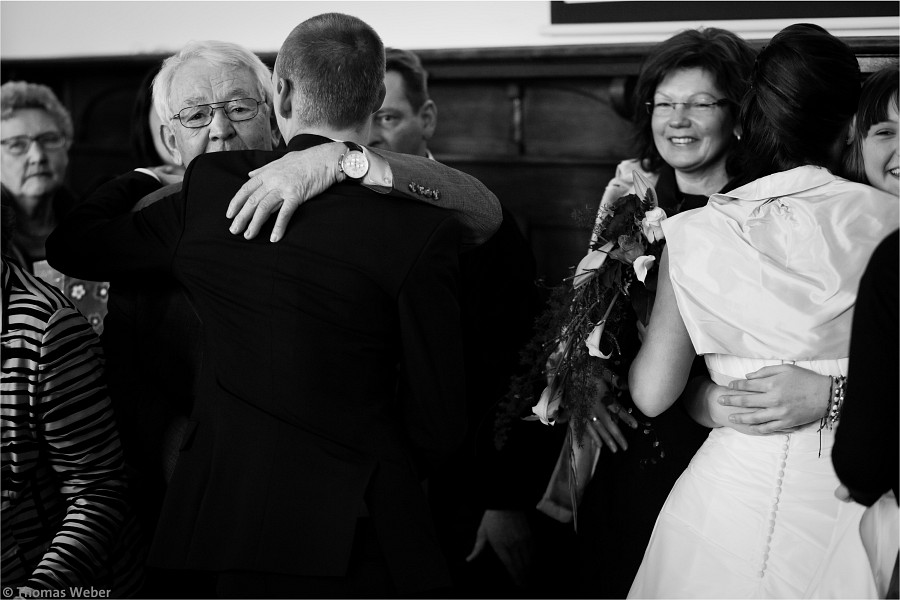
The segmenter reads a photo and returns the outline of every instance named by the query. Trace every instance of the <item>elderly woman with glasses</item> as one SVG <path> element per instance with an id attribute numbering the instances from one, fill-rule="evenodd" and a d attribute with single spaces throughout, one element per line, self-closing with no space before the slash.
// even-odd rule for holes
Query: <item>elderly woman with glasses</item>
<path id="1" fill-rule="evenodd" d="M 43 85 L 19 81 L 10 81 L 0 86 L 0 119 L 2 123 L 2 138 L 0 142 L 0 181 L 3 193 L 3 201 L 12 205 L 15 210 L 17 226 L 13 236 L 12 253 L 25 269 L 31 270 L 33 263 L 44 259 L 44 242 L 57 223 L 74 204 L 74 197 L 63 185 L 73 133 L 72 121 L 69 113 L 49 88 Z"/>

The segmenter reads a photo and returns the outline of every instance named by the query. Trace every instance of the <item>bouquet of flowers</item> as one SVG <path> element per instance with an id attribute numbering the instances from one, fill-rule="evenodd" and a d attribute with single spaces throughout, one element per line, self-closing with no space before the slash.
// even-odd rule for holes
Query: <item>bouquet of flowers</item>
<path id="1" fill-rule="evenodd" d="M 590 249 L 571 276 L 551 291 L 549 306 L 537 323 L 537 333 L 523 351 L 522 360 L 528 371 L 513 378 L 497 423 L 497 445 L 502 447 L 508 423 L 524 414 L 527 405 L 533 405 L 531 419 L 550 425 L 558 421 L 568 422 L 579 445 L 592 416 L 592 408 L 598 399 L 609 407 L 626 394 L 628 369 L 636 351 L 635 342 L 624 350 L 622 338 L 636 339 L 637 321 L 643 326 L 647 324 L 655 292 L 655 274 L 664 243 L 660 222 L 667 217 L 658 205 L 655 190 L 636 170 L 633 174 L 635 192 L 623 195 L 623 190 L 607 190 L 599 208 L 591 239 Z M 543 389 L 536 403 L 537 389 Z"/>
<path id="2" fill-rule="evenodd" d="M 608 407 L 607 412 L 616 420 L 627 395 L 628 369 L 637 351 L 639 328 L 647 325 L 654 297 L 657 265 L 664 245 L 661 223 L 667 216 L 658 205 L 655 191 L 636 170 L 633 175 L 634 193 L 626 194 L 624 186 L 610 185 L 601 201 L 592 234 L 589 252 L 581 261 L 572 276 L 551 291 L 549 307 L 537 321 L 537 333 L 523 350 L 522 361 L 528 371 L 513 378 L 498 417 L 495 441 L 498 448 L 503 445 L 510 423 L 532 405 L 530 420 L 539 420 L 546 425 L 568 422 L 566 439 L 554 473 L 538 509 L 561 522 L 573 521 L 577 530 L 577 509 L 587 483 L 592 476 L 603 444 L 597 431 L 591 426 L 598 401 Z M 655 434 L 650 424 L 637 422 L 645 434 Z M 664 456 L 657 440 L 652 445 L 660 458 Z"/>

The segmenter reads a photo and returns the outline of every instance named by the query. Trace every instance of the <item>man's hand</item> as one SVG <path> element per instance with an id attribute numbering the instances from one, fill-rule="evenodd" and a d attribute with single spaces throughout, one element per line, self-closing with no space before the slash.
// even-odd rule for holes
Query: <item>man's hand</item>
<path id="1" fill-rule="evenodd" d="M 638 424 L 635 418 L 621 407 L 618 403 L 614 402 L 607 408 L 599 399 L 594 402 L 592 412 L 591 425 L 599 435 L 604 444 L 614 453 L 620 448 L 627 451 L 628 446 L 627 442 L 616 422 L 618 418 L 633 429 L 637 428 Z"/>
<path id="2" fill-rule="evenodd" d="M 486 510 L 477 531 L 474 546 L 466 561 L 471 562 L 480 555 L 486 545 L 490 546 L 504 565 L 512 580 L 517 586 L 525 587 L 528 580 L 528 571 L 533 561 L 535 546 L 530 526 L 524 512 L 512 510 Z"/>
<path id="3" fill-rule="evenodd" d="M 746 379 L 733 381 L 729 386 L 730 393 L 719 396 L 718 403 L 723 406 L 748 408 L 754 410 L 730 415 L 728 419 L 731 424 L 748 426 L 749 434 L 764 434 L 794 430 L 798 427 L 820 419 L 825 414 L 830 394 L 831 378 L 793 365 L 768 366 L 746 375 Z"/>
<path id="4" fill-rule="evenodd" d="M 296 209 L 307 200 L 321 193 L 339 180 L 338 160 L 347 147 L 343 144 L 336 142 L 316 146 L 302 151 L 291 152 L 279 159 L 249 173 L 251 179 L 240 188 L 229 204 L 225 217 L 233 220 L 229 230 L 234 234 L 242 233 L 246 239 L 254 238 L 271 215 L 279 211 L 269 241 L 276 242 L 282 238 L 287 225 Z"/>

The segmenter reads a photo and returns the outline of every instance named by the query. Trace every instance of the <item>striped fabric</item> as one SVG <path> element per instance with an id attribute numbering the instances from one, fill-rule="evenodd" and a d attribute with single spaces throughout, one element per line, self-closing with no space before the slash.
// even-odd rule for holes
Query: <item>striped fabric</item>
<path id="1" fill-rule="evenodd" d="M 132 596 L 140 583 L 141 547 L 136 522 L 128 506 L 123 457 L 112 409 L 103 378 L 103 360 L 100 342 L 87 321 L 58 290 L 2 258 L 2 396 L 0 400 L 0 434 L 2 438 L 0 512 L 2 543 L 2 578 L 4 586 L 27 586 L 38 589 L 65 589 L 90 586 L 110 591 L 112 597 Z"/>

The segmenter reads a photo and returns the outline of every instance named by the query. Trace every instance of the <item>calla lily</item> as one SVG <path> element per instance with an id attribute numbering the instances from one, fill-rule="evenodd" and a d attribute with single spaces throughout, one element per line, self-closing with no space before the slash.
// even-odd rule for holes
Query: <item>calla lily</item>
<path id="1" fill-rule="evenodd" d="M 581 285 L 587 282 L 596 271 L 601 268 L 608 256 L 609 251 L 613 248 L 614 242 L 609 242 L 599 249 L 589 252 L 579 263 L 576 270 L 576 275 L 573 282 L 573 287 L 577 288 Z"/>
<path id="2" fill-rule="evenodd" d="M 545 387 L 537 404 L 531 408 L 534 416 L 525 417 L 525 420 L 539 420 L 545 425 L 555 425 L 561 399 L 561 394 L 557 387 L 551 384 Z"/>
<path id="3" fill-rule="evenodd" d="M 601 320 L 594 328 L 588 336 L 585 341 L 587 347 L 591 356 L 593 356 L 604 359 L 608 359 L 612 356 L 612 352 L 606 356 L 599 350 L 599 345 L 606 322 L 605 320 Z"/>
<path id="4" fill-rule="evenodd" d="M 655 262 L 656 258 L 653 256 L 643 255 L 634 260 L 633 267 L 636 275 L 639 281 L 644 282 L 648 272 Z"/>
<path id="5" fill-rule="evenodd" d="M 636 195 L 649 207 L 648 210 L 658 207 L 658 203 L 654 189 L 651 183 L 644 178 L 637 170 L 632 173 L 633 182 Z"/>

